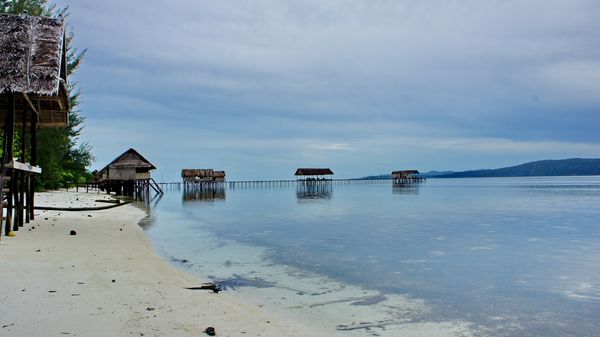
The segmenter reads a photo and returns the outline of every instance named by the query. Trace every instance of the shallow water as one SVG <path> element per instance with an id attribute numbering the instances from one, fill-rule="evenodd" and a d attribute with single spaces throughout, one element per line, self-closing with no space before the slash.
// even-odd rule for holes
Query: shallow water
<path id="1" fill-rule="evenodd" d="M 259 303 L 329 327 L 339 335 L 419 336 L 597 336 L 600 327 L 600 177 L 544 177 L 527 178 L 430 179 L 422 184 L 397 187 L 387 184 L 359 184 L 323 186 L 311 189 L 291 187 L 216 190 L 191 195 L 176 191 L 168 192 L 152 211 L 152 220 L 146 231 L 160 253 L 180 267 L 217 280 L 238 280 L 233 290 L 257 299 Z"/>

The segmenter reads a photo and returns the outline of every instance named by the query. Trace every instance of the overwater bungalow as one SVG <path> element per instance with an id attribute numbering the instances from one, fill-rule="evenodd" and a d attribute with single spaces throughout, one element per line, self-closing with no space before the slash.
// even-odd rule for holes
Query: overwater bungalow
<path id="1" fill-rule="evenodd" d="M 393 182 L 397 184 L 399 183 L 403 183 L 420 182 L 425 180 L 425 178 L 420 176 L 419 174 L 420 174 L 418 170 L 403 170 L 399 171 L 393 171 L 391 174 Z"/>
<path id="2" fill-rule="evenodd" d="M 157 193 L 162 195 L 163 191 L 151 176 L 150 171 L 157 168 L 134 149 L 130 148 L 96 173 L 100 189 L 105 190 L 109 193 L 114 192 L 118 195 L 124 195 L 136 198 L 147 200 L 151 189 Z"/>
<path id="3" fill-rule="evenodd" d="M 334 174 L 331 169 L 327 168 L 298 168 L 295 173 L 297 180 L 306 182 L 327 181 L 331 181 L 330 176 Z"/>
<path id="4" fill-rule="evenodd" d="M 0 194 L 2 198 L 2 213 L 6 218 L 4 230 L 7 236 L 10 231 L 17 231 L 24 222 L 28 222 L 34 218 L 34 196 L 36 177 L 42 170 L 37 164 L 37 128 L 66 127 L 68 123 L 69 101 L 67 74 L 65 23 L 63 19 L 57 19 L 37 16 L 0 14 L 0 125 L 3 129 L 3 146 L 0 177 Z M 20 129 L 20 144 L 15 143 L 15 133 Z M 2 221 L 0 217 L 0 234 L 2 231 Z M 14 158 L 15 152 L 20 155 Z"/>
<path id="5" fill-rule="evenodd" d="M 200 186 L 219 185 L 225 182 L 226 175 L 225 171 L 216 171 L 212 169 L 182 169 L 181 175 L 184 183 L 184 187 Z"/>

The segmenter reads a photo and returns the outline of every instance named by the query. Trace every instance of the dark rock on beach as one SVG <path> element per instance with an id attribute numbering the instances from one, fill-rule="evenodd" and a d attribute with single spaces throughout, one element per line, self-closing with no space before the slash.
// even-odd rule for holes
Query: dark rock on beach
<path id="1" fill-rule="evenodd" d="M 223 289 L 220 286 L 213 283 L 209 283 L 198 287 L 188 287 L 185 289 L 192 290 L 211 290 L 215 293 L 217 293 Z"/>

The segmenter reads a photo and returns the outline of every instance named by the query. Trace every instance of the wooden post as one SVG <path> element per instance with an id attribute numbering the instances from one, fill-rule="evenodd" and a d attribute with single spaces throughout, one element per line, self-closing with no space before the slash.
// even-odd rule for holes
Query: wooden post
<path id="1" fill-rule="evenodd" d="M 14 134 L 15 112 L 15 97 L 14 93 L 8 93 L 8 113 L 5 125 L 5 139 L 3 161 L 2 165 L 5 166 L 7 162 L 12 161 L 13 156 Z M 11 186 L 7 194 L 7 202 L 8 200 L 7 210 L 5 230 L 6 234 L 11 231 L 12 219 L 12 202 L 14 190 Z M 10 185 L 14 186 L 14 179 L 11 179 Z M 15 170 L 11 169 L 11 173 Z M 7 172 L 3 172 L 4 176 Z M 6 171 L 4 168 L 3 171 Z"/>
<path id="2" fill-rule="evenodd" d="M 26 200 L 25 213 L 25 222 L 28 223 L 30 222 L 31 209 L 31 203 L 30 205 L 31 199 L 31 188 L 30 190 L 31 178 L 32 174 L 28 173 L 25 177 L 24 187 L 25 191 L 25 196 L 24 203 Z"/>
<path id="3" fill-rule="evenodd" d="M 20 184 L 18 192 L 19 194 L 19 204 L 18 208 L 19 216 L 19 221 L 18 226 L 21 227 L 24 225 L 25 205 L 25 194 L 26 184 L 25 184 L 27 173 L 21 171 L 20 178 Z M 26 163 L 26 140 L 25 136 L 26 132 L 26 118 L 27 114 L 24 109 L 22 117 L 21 140 L 21 154 L 20 158 L 22 163 Z M 26 217 L 27 222 L 29 222 L 29 216 Z"/>
<path id="4" fill-rule="evenodd" d="M 12 175 L 11 180 L 13 193 L 12 194 L 14 200 L 12 205 L 13 221 L 12 228 L 13 226 L 13 231 L 18 231 L 21 219 L 19 212 L 20 208 L 19 197 L 20 196 L 19 191 L 19 185 L 20 173 L 17 169 L 12 169 Z"/>
<path id="5" fill-rule="evenodd" d="M 37 115 L 32 113 L 31 122 L 31 128 L 30 132 L 31 140 L 31 165 L 36 166 L 37 164 Z M 34 220 L 35 216 L 34 215 L 35 190 L 36 186 L 36 179 L 35 174 L 31 174 L 30 177 L 30 187 L 29 185 L 30 190 L 29 205 L 30 219 Z"/>

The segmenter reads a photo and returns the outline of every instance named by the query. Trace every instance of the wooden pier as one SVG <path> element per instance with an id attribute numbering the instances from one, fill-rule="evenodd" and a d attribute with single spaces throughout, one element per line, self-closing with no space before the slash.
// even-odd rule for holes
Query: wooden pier
<path id="1" fill-rule="evenodd" d="M 234 189 L 238 188 L 242 189 L 249 188 L 287 187 L 291 187 L 303 184 L 327 184 L 338 185 L 361 184 L 389 184 L 394 182 L 395 180 L 391 178 L 387 178 L 385 179 L 337 179 L 315 180 L 299 180 L 295 179 L 269 180 L 243 180 L 233 181 L 198 183 L 191 184 L 196 188 L 205 188 L 226 187 Z M 182 182 L 158 182 L 157 184 L 164 190 L 180 190 L 189 184 Z M 426 179 L 422 177 L 403 178 L 402 183 L 415 183 L 424 182 Z"/>

